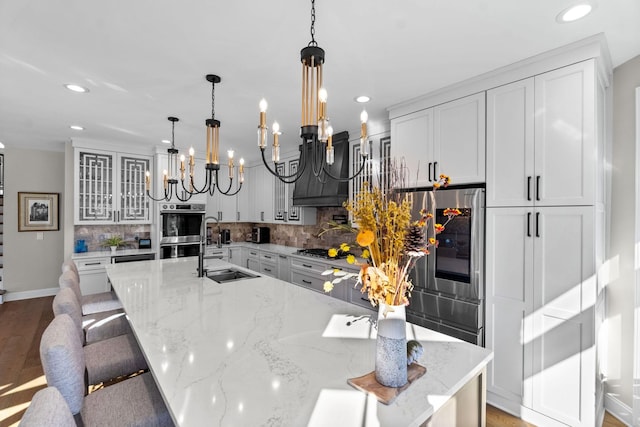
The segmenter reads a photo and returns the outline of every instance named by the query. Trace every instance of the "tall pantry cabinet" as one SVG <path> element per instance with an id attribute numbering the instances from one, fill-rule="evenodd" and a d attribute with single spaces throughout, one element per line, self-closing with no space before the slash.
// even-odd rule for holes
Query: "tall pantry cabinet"
<path id="1" fill-rule="evenodd" d="M 604 292 L 597 280 L 597 274 L 603 258 L 604 200 L 604 111 L 606 82 L 599 73 L 597 59 L 588 59 L 495 88 L 487 91 L 486 282 L 486 346 L 494 351 L 494 358 L 488 369 L 487 400 L 537 424 L 591 426 L 599 423 L 603 414 L 603 392 L 596 345 L 604 315 Z"/>

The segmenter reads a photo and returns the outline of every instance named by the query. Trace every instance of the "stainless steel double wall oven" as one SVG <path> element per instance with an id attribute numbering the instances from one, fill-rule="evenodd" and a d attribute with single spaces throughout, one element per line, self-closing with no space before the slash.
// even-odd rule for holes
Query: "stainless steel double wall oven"
<path id="1" fill-rule="evenodd" d="M 199 246 L 202 223 L 205 213 L 205 204 L 190 204 L 160 203 L 160 209 L 161 225 L 160 258 L 171 258 L 191 256 L 197 256 L 199 252 Z"/>
<path id="2" fill-rule="evenodd" d="M 427 189 L 415 189 L 408 192 L 408 196 L 413 199 L 412 218 L 419 218 L 421 208 L 433 213 L 435 222 L 444 224 L 447 220 L 443 213 L 446 208 L 457 208 L 463 213 L 447 224 L 445 230 L 435 237 L 439 240 L 438 247 L 429 255 L 420 259 L 412 272 L 412 280 L 414 287 L 410 304 L 407 308 L 407 319 L 412 322 L 479 345 L 484 345 L 484 268 L 485 224 L 484 187 L 470 186 L 458 186 L 434 191 Z"/>

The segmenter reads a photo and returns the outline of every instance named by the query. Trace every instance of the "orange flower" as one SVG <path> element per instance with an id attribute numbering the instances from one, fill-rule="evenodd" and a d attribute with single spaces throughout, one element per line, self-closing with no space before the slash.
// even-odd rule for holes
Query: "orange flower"
<path id="1" fill-rule="evenodd" d="M 436 233 L 440 233 L 445 230 L 445 227 L 441 224 L 438 223 L 434 225 L 435 231 Z"/>
<path id="2" fill-rule="evenodd" d="M 455 208 L 448 208 L 443 211 L 444 216 L 453 217 L 461 215 L 461 211 L 459 209 Z"/>
<path id="3" fill-rule="evenodd" d="M 375 238 L 375 237 L 374 233 L 370 230 L 361 230 L 358 234 L 356 238 L 357 243 L 362 247 L 366 247 L 372 244 Z"/>

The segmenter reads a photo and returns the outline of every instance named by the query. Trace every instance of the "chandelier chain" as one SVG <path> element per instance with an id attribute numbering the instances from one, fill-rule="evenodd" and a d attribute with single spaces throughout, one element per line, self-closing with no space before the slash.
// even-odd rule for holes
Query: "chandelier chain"
<path id="1" fill-rule="evenodd" d="M 212 106 L 211 115 L 212 119 L 215 119 L 215 85 L 212 81 L 212 96 L 211 94 L 212 102 Z"/>
<path id="2" fill-rule="evenodd" d="M 310 28 L 311 40 L 308 45 L 309 46 L 317 46 L 317 42 L 315 40 L 315 21 L 316 17 L 315 12 L 315 0 L 312 0 L 311 3 L 312 3 L 311 14 L 311 26 Z"/>
<path id="3" fill-rule="evenodd" d="M 174 135 L 175 125 L 175 121 L 172 121 L 172 132 L 171 147 L 174 148 L 175 148 L 174 140 L 175 141 Z"/>

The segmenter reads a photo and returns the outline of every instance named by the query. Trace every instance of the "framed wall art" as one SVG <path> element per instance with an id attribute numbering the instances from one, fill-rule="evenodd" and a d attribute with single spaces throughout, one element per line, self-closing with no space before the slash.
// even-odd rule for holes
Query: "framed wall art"
<path id="1" fill-rule="evenodd" d="M 18 192 L 18 232 L 29 231 L 54 231 L 59 230 L 59 193 Z"/>

